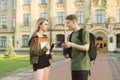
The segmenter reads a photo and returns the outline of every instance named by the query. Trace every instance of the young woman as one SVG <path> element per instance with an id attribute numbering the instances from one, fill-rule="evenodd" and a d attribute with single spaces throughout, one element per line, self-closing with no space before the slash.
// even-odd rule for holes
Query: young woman
<path id="1" fill-rule="evenodd" d="M 32 36 L 29 42 L 30 50 L 30 62 L 33 66 L 34 76 L 35 80 L 48 80 L 50 68 L 50 64 L 48 55 L 49 53 L 50 47 L 49 40 L 45 34 L 44 36 L 44 32 L 46 32 L 48 28 L 48 20 L 44 18 L 40 18 L 39 20 L 38 18 L 36 29 L 32 35 Z M 45 44 L 46 42 L 48 44 Z M 43 42 L 43 44 L 41 43 Z M 42 42 L 41 41 L 42 39 Z M 44 42 L 45 40 L 45 43 Z"/>

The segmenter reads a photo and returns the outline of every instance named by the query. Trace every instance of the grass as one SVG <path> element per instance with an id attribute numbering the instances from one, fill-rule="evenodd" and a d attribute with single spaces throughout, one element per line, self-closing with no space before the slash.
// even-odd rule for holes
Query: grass
<path id="1" fill-rule="evenodd" d="M 30 68 L 30 66 L 31 66 L 29 61 L 29 57 L 24 55 L 25 56 L 21 56 L 19 55 L 13 58 L 3 58 L 5 57 L 0 55 L 0 77 L 6 76 L 12 73 L 13 73 L 24 70 L 28 68 Z"/>
<path id="2" fill-rule="evenodd" d="M 2 55 L 0 55 L 0 77 L 3 77 L 11 74 L 14 73 L 28 69 L 32 67 L 32 66 L 29 61 L 29 56 L 27 55 L 17 55 L 16 57 L 10 58 L 4 58 L 4 56 Z M 63 56 L 55 55 L 53 55 L 53 59 L 63 58 Z"/>

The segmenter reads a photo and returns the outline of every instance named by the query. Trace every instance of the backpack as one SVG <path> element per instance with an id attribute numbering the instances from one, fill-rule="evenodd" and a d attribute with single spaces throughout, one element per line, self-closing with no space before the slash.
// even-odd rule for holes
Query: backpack
<path id="1" fill-rule="evenodd" d="M 96 59 L 97 55 L 97 46 L 95 44 L 95 36 L 91 33 L 89 33 L 90 44 L 88 52 L 89 53 L 90 61 L 92 61 Z M 80 36 L 79 39 L 82 43 L 83 42 L 82 37 L 82 33 L 84 29 L 83 28 L 79 30 L 79 32 L 78 36 Z"/>
<path id="2" fill-rule="evenodd" d="M 96 59 L 97 55 L 97 48 L 95 44 L 95 36 L 91 33 L 89 33 L 90 40 L 90 44 L 88 52 L 89 53 L 90 61 L 94 61 Z M 84 29 L 85 28 L 81 28 L 79 31 L 79 33 L 77 37 L 83 44 L 82 36 L 82 33 Z M 69 38 L 70 43 L 71 42 L 72 32 Z M 69 51 L 68 49 L 67 51 L 63 51 L 65 52 Z M 70 54 L 69 54 L 70 56 L 72 55 Z"/>

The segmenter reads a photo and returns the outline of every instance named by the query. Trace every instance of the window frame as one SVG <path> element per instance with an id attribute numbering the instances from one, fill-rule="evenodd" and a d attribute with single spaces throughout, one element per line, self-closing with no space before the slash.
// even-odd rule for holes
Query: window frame
<path id="1" fill-rule="evenodd" d="M 120 9 L 117 9 L 116 14 L 116 23 L 120 23 Z"/>
<path id="2" fill-rule="evenodd" d="M 23 0 L 23 4 L 26 5 L 30 5 L 31 4 L 31 0 Z"/>
<path id="3" fill-rule="evenodd" d="M 39 15 L 40 18 L 44 18 L 48 19 L 48 14 L 45 12 L 41 13 Z"/>
<path id="4" fill-rule="evenodd" d="M 56 24 L 59 25 L 63 25 L 64 23 L 65 13 L 63 12 L 57 12 L 56 20 Z"/>
<path id="5" fill-rule="evenodd" d="M 22 35 L 22 47 L 28 47 L 29 35 Z"/>
<path id="6" fill-rule="evenodd" d="M 5 36 L 0 36 L 0 47 L 4 47 L 4 49 L 7 45 L 7 37 Z"/>
<path id="7" fill-rule="evenodd" d="M 23 26 L 30 26 L 30 14 L 29 13 L 25 13 L 24 15 L 23 13 Z"/>
<path id="8" fill-rule="evenodd" d="M 78 11 L 77 10 L 76 15 L 78 18 L 78 24 L 84 24 L 84 12 L 82 11 Z"/>
<path id="9" fill-rule="evenodd" d="M 8 10 L 8 0 L 2 0 L 1 5 L 2 3 L 1 7 L 1 10 Z"/>
<path id="10" fill-rule="evenodd" d="M 105 23 L 105 10 L 101 9 L 100 10 L 96 10 L 95 13 L 94 22 L 99 24 L 104 23 Z"/>

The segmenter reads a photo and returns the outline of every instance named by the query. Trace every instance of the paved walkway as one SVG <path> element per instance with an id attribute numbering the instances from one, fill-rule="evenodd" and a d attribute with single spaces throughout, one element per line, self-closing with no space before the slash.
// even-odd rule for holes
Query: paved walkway
<path id="1" fill-rule="evenodd" d="M 95 62 L 95 63 L 96 64 L 92 63 L 91 76 L 89 76 L 89 80 L 120 80 L 120 60 L 116 57 L 116 54 L 109 53 L 107 54 L 99 54 Z M 50 78 L 49 80 L 71 80 L 70 67 L 70 59 L 66 59 L 52 63 L 51 69 Z M 1 80 L 34 80 L 33 78 L 33 74 L 32 70 L 27 70 L 29 71 L 25 71 L 17 74 L 11 75 L 2 79 L 0 79 Z M 120 54 L 118 55 L 117 56 L 120 56 Z"/>

